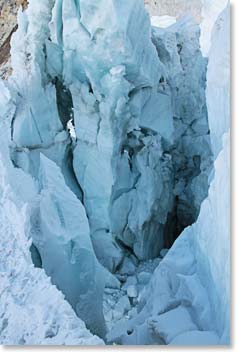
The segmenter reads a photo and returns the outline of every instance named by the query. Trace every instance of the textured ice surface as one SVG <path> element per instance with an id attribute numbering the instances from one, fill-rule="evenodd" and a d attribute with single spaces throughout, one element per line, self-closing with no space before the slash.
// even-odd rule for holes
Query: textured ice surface
<path id="1" fill-rule="evenodd" d="M 150 22 L 142 0 L 120 3 L 109 1 L 105 9 L 104 1 L 88 2 L 58 1 L 34 7 L 30 2 L 28 10 L 19 17 L 19 29 L 14 36 L 12 49 L 14 74 L 13 80 L 20 95 L 16 97 L 19 108 L 12 125 L 12 137 L 16 146 L 13 153 L 14 162 L 32 175 L 38 177 L 41 152 L 59 166 L 69 187 L 83 203 L 89 221 L 90 233 L 96 255 L 100 262 L 113 273 L 123 260 L 123 248 L 128 247 L 140 260 L 156 257 L 164 246 L 170 246 L 181 231 L 196 220 L 202 201 L 208 193 L 208 178 L 212 164 L 205 96 L 206 61 L 202 57 L 199 47 L 199 27 L 186 18 L 167 29 L 154 29 L 151 36 Z M 71 137 L 67 127 L 69 121 L 73 121 L 75 137 Z M 24 36 L 24 46 L 19 48 L 18 38 Z M 34 24 L 43 15 L 44 20 Z M 25 65 L 20 74 L 18 67 Z M 205 151 L 200 147 L 205 143 Z"/>
<path id="2" fill-rule="evenodd" d="M 215 175 L 210 187 L 208 196 L 202 204 L 200 214 L 196 223 L 186 229 L 176 241 L 168 253 L 159 265 L 154 273 L 149 285 L 145 287 L 138 306 L 140 308 L 138 314 L 126 323 L 116 325 L 108 335 L 108 340 L 129 344 L 153 344 L 162 343 L 174 345 L 199 345 L 229 344 L 230 338 L 230 314 L 229 310 L 230 298 L 230 291 L 229 282 L 230 278 L 229 247 L 230 236 L 229 209 L 230 202 L 229 181 L 229 153 L 230 135 L 225 132 L 229 117 L 228 113 L 222 113 L 215 125 L 213 111 L 209 110 L 210 118 L 213 122 L 210 126 L 211 138 L 215 137 L 217 147 L 222 149 L 217 156 L 214 166 Z M 215 39 L 224 36 L 228 39 L 228 22 L 229 8 L 226 8 L 217 21 L 218 32 L 214 30 L 208 68 L 213 73 L 217 64 L 221 76 L 226 72 L 229 60 L 225 52 Z M 225 90 L 220 89 L 219 93 L 222 98 L 215 102 L 221 108 L 224 102 L 228 112 L 229 97 Z M 208 104 L 213 105 L 213 97 L 209 92 L 208 96 Z M 207 84 L 212 84 L 213 75 L 209 74 Z M 218 60 L 213 59 L 212 50 L 217 54 Z M 218 66 L 219 61 L 223 62 L 222 67 Z M 217 135 L 216 130 L 217 123 L 219 127 Z M 225 190 L 221 196 L 219 190 Z"/>
<path id="3" fill-rule="evenodd" d="M 150 284 L 145 290 L 140 299 L 141 312 L 125 324 L 116 325 L 108 335 L 108 339 L 120 343 L 133 344 L 139 342 L 143 344 L 154 344 L 158 343 L 195 345 L 199 336 L 199 344 L 207 345 L 218 344 L 229 344 L 229 338 L 229 230 L 228 226 L 229 206 L 229 194 L 228 190 L 220 203 L 217 190 L 226 187 L 226 180 L 229 169 L 229 136 L 226 135 L 224 149 L 219 155 L 215 164 L 216 176 L 212 182 L 208 197 L 202 205 L 200 214 L 197 223 L 186 229 L 182 235 L 178 238 L 173 246 L 156 270 Z M 219 238 L 223 238 L 223 242 L 219 243 Z M 187 335 L 188 330 L 194 333 Z M 218 259 L 220 254 L 222 261 Z"/>
<path id="4" fill-rule="evenodd" d="M 227 0 L 202 0 L 202 12 L 201 33 L 200 44 L 204 56 L 208 56 L 211 45 L 211 39 L 213 28 L 217 19 L 219 15 L 226 7 L 229 3 L 229 1 Z M 224 45 L 227 43 L 223 40 L 222 45 Z"/>
<path id="5" fill-rule="evenodd" d="M 157 49 L 158 55 L 164 66 L 163 87 L 169 87 L 172 97 L 174 132 L 174 143 L 170 146 L 166 146 L 166 150 L 172 157 L 173 175 L 174 179 L 173 188 L 173 197 L 174 195 L 173 207 L 170 212 L 167 221 L 167 225 L 165 229 L 166 245 L 171 245 L 173 240 L 186 226 L 190 225 L 196 220 L 199 213 L 200 205 L 207 195 L 209 183 L 209 176 L 212 169 L 212 154 L 208 120 L 205 94 L 206 80 L 206 61 L 202 56 L 199 46 L 199 42 L 200 30 L 198 25 L 194 23 L 192 19 L 188 17 L 184 17 L 168 28 L 164 29 L 154 27 L 152 31 L 152 39 Z"/>
<path id="6" fill-rule="evenodd" d="M 1 320 L 4 343 L 29 344 L 75 344 L 100 343 L 100 339 L 92 337 L 70 307 L 83 319 L 89 329 L 111 343 L 128 344 L 194 344 L 208 344 L 229 343 L 229 305 L 228 191 L 219 202 L 219 188 L 223 189 L 229 172 L 228 155 L 228 138 L 226 134 L 223 151 L 222 136 L 228 129 L 229 99 L 228 80 L 228 41 L 224 40 L 228 30 L 228 13 L 221 14 L 216 24 L 208 64 L 200 49 L 200 28 L 187 16 L 171 25 L 167 18 L 159 19 L 160 26 L 152 28 L 142 0 L 97 0 L 43 0 L 37 3 L 31 0 L 26 12 L 18 14 L 19 27 L 12 40 L 12 57 L 13 73 L 6 86 L 0 81 L 1 131 L 9 139 L 10 159 L 8 147 L 1 146 L 2 163 L 1 186 L 2 199 L 1 212 L 4 236 L 3 246 L 7 249 L 3 257 L 4 297 L 2 309 L 6 316 Z M 210 1 L 204 10 L 217 16 L 220 7 Z M 201 35 L 214 24 L 204 15 Z M 168 250 L 182 230 L 192 223 Z M 64 294 L 71 307 L 63 299 L 56 287 Z M 34 264 L 38 269 L 33 267 L 30 259 L 29 246 Z M 14 260 L 22 255 L 18 267 Z M 20 240 L 19 245 L 15 240 L 15 233 Z M 213 159 L 217 158 L 213 172 Z M 36 296 L 40 290 L 46 294 Z M 225 41 L 225 51 L 220 47 Z"/>
<path id="7" fill-rule="evenodd" d="M 37 248 L 40 254 L 43 266 L 48 276 L 52 277 L 52 280 L 65 295 L 69 302 L 79 315 L 92 330 L 101 336 L 105 335 L 105 328 L 102 310 L 102 297 L 105 284 L 105 271 L 98 262 L 93 250 L 91 242 L 88 220 L 86 216 L 85 210 L 79 199 L 74 195 L 66 185 L 60 169 L 51 161 L 41 154 L 40 161 L 39 181 L 41 192 L 38 200 L 32 207 L 30 216 L 31 226 L 31 234 L 34 244 Z"/>
<path id="8" fill-rule="evenodd" d="M 60 345 L 64 344 L 71 345 L 94 345 L 103 344 L 102 340 L 92 335 L 86 328 L 84 323 L 80 320 L 64 297 L 53 284 L 43 269 L 35 268 L 32 262 L 29 249 L 32 241 L 29 235 L 29 221 L 30 201 L 37 195 L 37 186 L 31 177 L 12 165 L 8 149 L 6 132 L 10 128 L 9 124 L 15 110 L 12 100 L 6 99 L 9 92 L 1 81 L 0 109 L 1 121 L 0 120 L 1 138 L 0 163 L 0 232 L 1 236 L 0 249 L 1 256 L 0 269 L 1 282 L 0 289 L 1 300 L 0 305 L 0 343 L 6 345 Z M 2 114 L 8 107 L 8 115 Z"/>
<path id="9" fill-rule="evenodd" d="M 65 124 L 71 119 L 70 96 L 64 86 L 51 78 L 47 71 L 45 56 L 46 42 L 49 36 L 49 24 L 54 1 L 44 1 L 39 4 L 31 2 L 26 12 L 19 14 L 19 29 L 13 38 L 12 45 L 12 61 L 14 73 L 11 79 L 17 108 L 17 112 L 14 116 L 12 124 L 12 156 L 15 164 L 34 177 L 37 181 L 39 195 L 32 200 L 30 216 L 30 231 L 34 245 L 39 253 L 42 265 L 54 283 L 65 295 L 67 299 L 78 314 L 92 331 L 101 336 L 105 334 L 105 327 L 102 310 L 102 299 L 105 282 L 108 275 L 95 256 L 90 237 L 90 230 L 85 210 L 81 202 L 82 194 L 73 171 L 71 158 L 72 153 L 70 137 Z M 23 42 L 19 48 L 19 38 L 23 38 Z"/>
<path id="10" fill-rule="evenodd" d="M 73 153 L 73 163 L 74 171 L 83 193 L 83 200 L 89 220 L 91 235 L 97 258 L 113 272 L 122 260 L 122 252 L 114 240 L 119 240 L 134 251 L 139 258 L 146 258 L 155 256 L 163 246 L 163 226 L 172 201 L 171 190 L 171 183 L 166 175 L 169 170 L 169 158 L 163 156 L 162 140 L 172 141 L 173 124 L 170 94 L 165 95 L 157 91 L 161 74 L 161 64 L 157 57 L 155 49 L 150 40 L 150 25 L 148 16 L 144 10 L 143 0 L 119 3 L 110 0 L 105 6 L 105 1 L 91 2 L 56 1 L 50 26 L 50 36 L 52 41 L 47 42 L 47 66 L 51 75 L 61 77 L 72 95 L 74 125 L 77 140 Z M 142 190 L 148 182 L 150 190 L 147 201 L 142 196 Z M 147 170 L 147 159 L 152 166 Z M 157 201 L 164 198 L 162 202 Z"/>
<path id="11" fill-rule="evenodd" d="M 208 104 L 209 120 L 209 124 L 212 134 L 211 132 L 212 151 L 216 157 L 222 148 L 222 139 L 223 133 L 229 132 L 230 124 L 230 79 L 230 12 L 225 9 L 219 16 L 215 24 L 212 34 L 212 46 L 209 55 L 209 59 L 207 77 L 207 92 L 206 90 Z"/>

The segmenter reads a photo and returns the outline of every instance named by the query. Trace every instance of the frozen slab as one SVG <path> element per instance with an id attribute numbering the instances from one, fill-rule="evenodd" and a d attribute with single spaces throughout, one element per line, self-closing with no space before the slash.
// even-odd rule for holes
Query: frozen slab
<path id="1" fill-rule="evenodd" d="M 203 58 L 199 43 L 200 32 L 200 28 L 189 16 L 185 16 L 172 25 L 165 29 L 156 27 L 152 27 L 152 40 L 157 49 L 157 53 L 165 68 L 163 77 L 161 81 L 161 87 L 169 87 L 172 100 L 174 132 L 173 137 L 174 141 L 171 148 L 174 178 L 174 187 L 173 185 L 175 199 L 173 204 L 173 208 L 170 213 L 165 230 L 166 241 L 165 246 L 169 247 L 173 241 L 182 231 L 185 227 L 190 225 L 196 221 L 200 210 L 200 206 L 202 202 L 208 194 L 209 180 L 209 176 L 212 170 L 212 153 L 205 92 L 206 84 L 206 70 L 207 60 Z"/>
<path id="2" fill-rule="evenodd" d="M 56 100 L 56 90 L 53 84 L 49 80 L 45 71 L 44 52 L 42 48 L 48 35 L 48 21 L 49 23 L 52 7 L 52 2 L 42 1 L 40 5 L 35 5 L 31 3 L 26 12 L 19 11 L 18 20 L 19 30 L 12 36 L 12 45 L 11 52 L 13 72 L 11 79 L 16 89 L 19 93 L 16 97 L 18 105 L 18 112 L 13 121 L 14 127 L 12 133 L 13 138 L 18 147 L 27 147 L 34 148 L 38 146 L 48 146 L 52 144 L 55 136 L 62 128 L 57 109 Z"/>
<path id="3" fill-rule="evenodd" d="M 162 151 L 156 165 L 155 156 L 157 149 L 161 147 L 161 138 L 171 142 L 173 134 L 173 125 L 170 90 L 160 94 L 157 90 L 158 83 L 162 68 L 150 39 L 150 23 L 142 0 L 118 3 L 110 0 L 106 6 L 103 0 L 96 3 L 82 1 L 77 5 L 72 1 L 56 1 L 52 12 L 53 16 L 50 25 L 50 34 L 53 44 L 49 46 L 51 52 L 56 45 L 54 56 L 62 52 L 63 69 L 60 73 L 72 95 L 77 145 L 75 149 L 73 162 L 75 173 L 84 195 L 84 201 L 89 220 L 92 240 L 98 259 L 113 272 L 122 261 L 122 253 L 113 238 L 118 239 L 132 248 L 140 258 L 154 257 L 163 246 L 163 226 L 173 198 L 168 196 L 163 202 L 154 202 L 157 197 L 164 198 L 164 194 L 171 194 L 171 186 L 164 175 L 156 175 L 156 170 L 149 172 L 146 168 L 146 159 L 150 158 L 154 169 L 161 169 L 163 164 Z M 143 210 L 144 199 L 140 196 L 145 181 L 149 180 L 149 186 L 152 190 L 149 195 L 150 201 Z M 149 234 L 152 245 L 147 245 L 146 238 Z M 139 227 L 135 223 L 135 217 L 139 217 Z M 168 157 L 164 162 L 164 169 L 169 162 Z M 155 213 L 159 213 L 159 219 L 155 220 Z M 118 225 L 118 210 L 121 221 Z M 134 190 L 138 181 L 138 191 Z M 155 191 L 159 179 L 160 184 Z M 130 171 L 132 164 L 134 171 Z M 106 252 L 103 248 L 110 248 Z M 144 150 L 139 154 L 144 145 Z M 159 231 L 155 233 L 157 226 Z"/>
<path id="4" fill-rule="evenodd" d="M 211 139 L 213 152 L 216 157 L 222 148 L 222 137 L 224 133 L 228 132 L 230 125 L 230 46 L 230 9 L 228 6 L 218 17 L 212 32 L 211 47 L 209 53 L 209 57 L 207 77 L 207 91 L 206 89 L 209 118 L 209 123 L 211 131 Z"/>
<path id="5" fill-rule="evenodd" d="M 1 260 L 0 265 L 1 284 L 0 289 L 1 298 L 0 307 L 0 344 L 5 345 L 103 345 L 103 341 L 89 332 L 82 321 L 77 316 L 62 294 L 53 284 L 43 269 L 35 268 L 31 260 L 30 251 L 31 240 L 28 233 L 29 211 L 29 202 L 37 193 L 37 188 L 32 178 L 21 170 L 13 167 L 10 158 L 7 144 L 4 137 L 1 144 L 0 157 L 0 191 L 2 201 L 0 205 Z M 3 123 L 1 119 L 0 126 L 2 131 Z"/>
<path id="6" fill-rule="evenodd" d="M 201 35 L 200 42 L 202 51 L 204 56 L 208 57 L 211 46 L 211 40 L 213 28 L 221 12 L 225 9 L 228 4 L 228 0 L 203 0 L 202 3 L 202 14 L 201 31 Z M 224 40 L 223 45 L 225 45 L 225 41 Z"/>
<path id="7" fill-rule="evenodd" d="M 216 334 L 212 332 L 202 331 L 191 331 L 181 334 L 173 339 L 171 343 L 169 343 L 169 345 L 178 346 L 214 346 L 219 345 L 219 338 Z"/>
<path id="8" fill-rule="evenodd" d="M 59 168 L 51 161 L 41 154 L 39 180 L 41 190 L 39 200 L 32 208 L 30 217 L 31 221 L 31 235 L 34 243 L 40 254 L 43 266 L 48 276 L 52 278 L 53 283 L 64 293 L 67 299 L 80 317 L 83 319 L 89 328 L 101 336 L 105 335 L 105 328 L 102 307 L 102 297 L 106 278 L 105 271 L 98 262 L 93 249 L 90 237 L 89 226 L 84 207 L 74 194 L 70 190 L 66 185 Z"/>
<path id="9" fill-rule="evenodd" d="M 178 308 L 170 310 L 166 313 L 159 315 L 157 319 L 153 319 L 148 323 L 150 328 L 164 340 L 167 345 L 177 336 L 185 332 L 196 330 L 197 326 L 193 322 L 188 311 L 185 307 L 179 306 Z"/>

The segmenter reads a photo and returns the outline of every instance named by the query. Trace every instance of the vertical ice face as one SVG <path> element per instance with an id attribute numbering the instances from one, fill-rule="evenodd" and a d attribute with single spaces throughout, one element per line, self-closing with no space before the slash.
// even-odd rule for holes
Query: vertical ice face
<path id="1" fill-rule="evenodd" d="M 102 299 L 105 282 L 105 271 L 97 260 L 91 243 L 89 226 L 84 207 L 76 196 L 70 190 L 67 186 L 60 170 L 56 164 L 41 154 L 40 159 L 39 184 L 41 191 L 38 201 L 32 207 L 30 216 L 31 226 L 31 234 L 34 244 L 38 250 L 41 258 L 42 264 L 47 274 L 52 278 L 52 282 L 64 293 L 67 299 L 79 316 L 93 332 L 101 336 L 105 335 L 105 328 L 102 310 Z"/>
<path id="2" fill-rule="evenodd" d="M 105 2 L 58 0 L 54 2 L 35 6 L 31 5 L 20 21 L 20 28 L 13 40 L 13 61 L 16 73 L 18 61 L 27 68 L 19 75 L 18 91 L 25 92 L 21 98 L 17 97 L 19 109 L 13 122 L 12 136 L 16 146 L 13 154 L 15 162 L 36 177 L 38 177 L 41 152 L 61 168 L 67 184 L 83 203 L 89 220 L 90 233 L 96 255 L 100 262 L 111 271 L 115 271 L 123 259 L 124 248 L 128 249 L 140 259 L 154 258 L 164 246 L 170 246 L 182 229 L 196 220 L 201 202 L 206 196 L 211 163 L 205 97 L 205 63 L 199 50 L 199 27 L 185 20 L 164 33 L 158 30 L 153 32 L 153 44 L 151 40 L 150 22 L 142 0 L 126 2 L 109 1 L 105 7 Z M 75 128 L 76 141 L 71 140 L 66 127 L 71 119 Z M 23 34 L 26 38 L 23 50 L 18 47 L 17 38 Z M 37 27 L 34 20 L 43 15 L 44 19 Z M 30 77 L 23 81 L 21 75 L 26 76 L 28 71 Z M 22 52 L 19 60 L 15 55 L 18 51 Z M 199 143 L 205 143 L 205 154 Z M 195 144 L 189 143 L 195 137 Z"/>
<path id="3" fill-rule="evenodd" d="M 64 294 L 74 309 L 92 331 L 101 336 L 105 336 L 105 326 L 102 309 L 102 299 L 106 277 L 106 271 L 98 262 L 91 242 L 89 225 L 84 207 L 81 202 L 82 194 L 72 168 L 70 157 L 72 153 L 71 146 L 72 142 L 67 129 L 67 122 L 72 118 L 71 95 L 60 81 L 60 77 L 52 77 L 48 67 L 46 47 L 47 41 L 50 36 L 49 23 L 51 18 L 54 1 L 43 1 L 37 4 L 32 0 L 26 12 L 19 14 L 19 28 L 12 41 L 12 58 L 14 73 L 11 79 L 13 95 L 16 106 L 16 111 L 12 121 L 12 157 L 16 165 L 33 176 L 37 181 L 39 193 L 31 202 L 30 223 L 30 232 L 37 252 L 43 267 L 54 283 Z"/>
<path id="4" fill-rule="evenodd" d="M 201 0 L 202 4 L 202 20 L 200 25 L 201 31 L 200 43 L 203 54 L 206 58 L 207 56 L 208 58 L 211 45 L 212 30 L 221 12 L 225 9 L 229 2 L 228 0 Z M 224 41 L 222 44 L 225 45 Z"/>
<path id="5" fill-rule="evenodd" d="M 229 120 L 230 112 L 230 63 L 230 16 L 229 11 L 225 10 L 219 15 L 212 32 L 212 43 L 209 55 L 208 71 L 207 76 L 207 100 L 209 115 L 209 122 L 211 133 L 211 139 L 214 156 L 216 157 L 222 148 L 222 137 L 224 133 L 228 132 L 230 125 L 230 118 Z M 217 100 L 219 104 L 215 104 Z"/>
<path id="6" fill-rule="evenodd" d="M 220 13 L 213 29 L 209 58 L 207 80 L 207 101 L 209 116 L 212 147 L 216 159 L 215 176 L 209 195 L 210 201 L 205 201 L 198 223 L 191 231 L 198 235 L 192 236 L 197 254 L 200 259 L 198 263 L 200 275 L 204 283 L 207 287 L 213 308 L 217 331 L 221 337 L 221 343 L 225 344 L 229 344 L 230 340 L 230 179 L 230 73 L 230 6 L 227 4 L 226 8 Z M 204 261 L 204 257 L 208 258 Z"/>
<path id="7" fill-rule="evenodd" d="M 201 203 L 207 195 L 209 184 L 209 176 L 212 169 L 212 154 L 205 92 L 206 84 L 206 72 L 207 60 L 203 58 L 199 45 L 200 29 L 198 25 L 189 17 L 185 17 L 166 29 L 153 28 L 152 37 L 154 43 L 157 49 L 157 53 L 165 68 L 164 82 L 168 82 L 172 95 L 174 127 L 174 142 L 169 149 L 172 159 L 174 170 L 174 195 L 175 199 L 173 208 L 168 218 L 166 229 L 167 244 L 172 244 L 172 242 L 183 229 L 195 222 L 199 213 Z"/>
<path id="8" fill-rule="evenodd" d="M 8 100 L 13 99 L 11 134 L 11 155 L 13 163 L 35 178 L 35 193 L 30 202 L 29 231 L 33 240 L 32 257 L 43 267 L 54 283 L 65 295 L 70 304 L 91 330 L 101 336 L 105 336 L 106 329 L 102 309 L 102 297 L 106 280 L 112 277 L 103 266 L 113 272 L 129 265 L 126 255 L 133 255 L 134 262 L 156 257 L 164 246 L 169 247 L 182 230 L 197 219 L 202 201 L 207 196 L 212 166 L 212 148 L 216 157 L 221 147 L 220 136 L 229 128 L 225 121 L 217 126 L 214 117 L 216 111 L 211 101 L 214 83 L 224 116 L 228 116 L 228 103 L 223 96 L 228 82 L 215 81 L 215 57 L 219 50 L 219 44 L 211 55 L 208 68 L 208 104 L 210 116 L 210 127 L 208 122 L 205 93 L 207 61 L 202 57 L 199 45 L 199 27 L 186 18 L 166 29 L 151 29 L 148 15 L 145 11 L 143 0 L 43 0 L 38 3 L 31 0 L 25 13 L 18 12 L 19 28 L 12 40 L 12 61 L 14 73 L 10 80 L 11 99 L 5 89 L 4 100 L 6 104 L 4 115 L 8 114 Z M 218 336 L 211 330 L 210 317 L 218 302 L 226 302 L 228 293 L 212 307 L 209 303 L 208 294 L 212 297 L 218 295 L 225 282 L 222 275 L 220 286 L 215 285 L 216 292 L 203 289 L 209 279 L 218 280 L 220 272 L 212 253 L 209 263 L 211 267 L 210 272 L 201 254 L 210 238 L 202 230 L 208 231 L 209 222 L 204 219 L 205 202 L 200 215 L 201 226 L 197 223 L 181 236 L 155 273 L 151 284 L 139 299 L 140 315 L 108 336 L 110 340 L 122 343 L 172 343 L 199 339 L 201 333 L 202 341 L 219 342 Z M 221 335 L 229 312 L 223 311 L 220 325 L 216 330 Z M 221 19 L 215 31 L 221 40 L 224 27 Z M 180 316 L 180 326 L 169 324 Z M 227 327 L 222 341 L 227 339 L 228 331 Z M 225 74 L 220 69 L 220 80 Z M 188 302 L 188 308 L 183 306 L 183 301 Z M 210 202 L 214 203 L 211 190 Z"/>
<path id="9" fill-rule="evenodd" d="M 139 314 L 125 324 L 117 324 L 108 335 L 108 340 L 123 344 L 160 344 L 183 345 L 228 345 L 230 341 L 230 204 L 229 176 L 230 172 L 230 137 L 228 129 L 229 123 L 229 94 L 227 82 L 229 75 L 229 62 L 228 49 L 224 51 L 222 45 L 224 37 L 227 42 L 225 47 L 229 48 L 229 7 L 227 7 L 217 20 L 213 33 L 207 77 L 207 101 L 210 124 L 210 134 L 215 158 L 214 167 L 214 176 L 209 189 L 208 196 L 202 203 L 200 213 L 196 223 L 186 228 L 176 241 L 154 273 L 151 282 L 145 289 L 139 299 Z M 215 100 L 210 91 L 215 81 L 216 88 L 215 92 L 219 99 Z M 216 115 L 215 110 L 224 113 Z M 216 77 L 213 72 L 219 72 Z M 213 108 L 214 103 L 217 107 Z"/>
<path id="10" fill-rule="evenodd" d="M 83 193 L 83 200 L 89 220 L 92 239 L 97 256 L 104 265 L 114 271 L 122 259 L 121 251 L 115 241 L 129 248 L 140 258 L 155 257 L 164 244 L 163 232 L 168 212 L 172 207 L 172 172 L 170 155 L 165 154 L 162 143 L 171 144 L 173 139 L 173 121 L 170 91 L 159 84 L 163 69 L 150 38 L 150 24 L 148 16 L 144 10 L 143 1 L 112 1 L 106 2 L 77 1 L 56 1 L 50 26 L 52 42 L 48 43 L 48 50 L 55 54 L 49 55 L 49 67 L 53 66 L 50 57 L 60 56 L 62 64 L 58 65 L 56 71 L 62 78 L 72 94 L 74 121 L 77 139 L 73 160 L 74 170 Z"/>
<path id="11" fill-rule="evenodd" d="M 0 272 L 1 279 L 0 292 L 1 296 L 0 305 L 0 345 L 98 345 L 102 345 L 103 341 L 93 335 L 87 330 L 83 321 L 78 318 L 69 304 L 53 284 L 43 269 L 35 268 L 31 260 L 29 247 L 32 241 L 28 233 L 30 204 L 38 192 L 34 180 L 20 169 L 13 166 L 10 159 L 6 135 L 1 135 L 0 166 L 0 233 L 1 237 L 0 248 L 1 255 Z M 1 114 L 0 128 L 5 132 L 4 116 L 9 121 L 7 114 L 2 114 L 6 102 L 1 98 L 8 95 L 7 89 L 1 84 L 0 108 Z M 7 104 L 14 111 L 14 105 L 12 101 Z M 55 247 L 54 257 L 57 252 Z"/>

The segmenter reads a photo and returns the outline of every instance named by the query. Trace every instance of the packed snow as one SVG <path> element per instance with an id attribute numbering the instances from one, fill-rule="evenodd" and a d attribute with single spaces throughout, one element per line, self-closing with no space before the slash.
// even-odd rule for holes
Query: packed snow
<path id="1" fill-rule="evenodd" d="M 230 334 L 229 191 L 229 110 L 230 82 L 229 69 L 229 8 L 224 1 L 203 0 L 203 18 L 200 27 L 189 15 L 178 19 L 167 16 L 149 18 L 142 0 L 121 1 L 113 0 L 43 0 L 39 2 L 30 0 L 27 10 L 18 12 L 18 28 L 11 41 L 11 60 L 13 72 L 7 81 L 0 80 L 0 196 L 1 267 L 0 342 L 5 345 L 101 345 L 105 344 L 139 345 L 210 345 L 229 344 Z"/>

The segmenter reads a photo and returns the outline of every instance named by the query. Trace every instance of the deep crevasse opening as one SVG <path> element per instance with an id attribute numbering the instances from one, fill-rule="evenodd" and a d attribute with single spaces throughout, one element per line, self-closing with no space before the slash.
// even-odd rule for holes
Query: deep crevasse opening
<path id="1" fill-rule="evenodd" d="M 60 0 L 49 6 L 45 2 L 35 10 L 32 4 L 20 20 L 18 32 L 14 35 L 12 48 L 15 87 L 17 111 L 12 122 L 12 161 L 36 180 L 38 195 L 30 203 L 31 236 L 33 241 L 32 257 L 36 265 L 41 265 L 91 331 L 106 339 L 110 343 L 170 343 L 169 338 L 160 332 L 160 323 L 149 322 L 153 337 L 147 335 L 134 340 L 135 326 L 144 328 L 142 315 L 146 304 L 144 297 L 154 272 L 179 234 L 197 220 L 202 202 L 207 196 L 212 174 L 213 160 L 205 94 L 207 60 L 203 58 L 199 46 L 199 26 L 187 17 L 166 29 L 153 28 L 151 34 L 149 20 L 140 1 L 131 2 L 124 16 L 125 5 L 117 7 L 112 1 L 107 4 L 109 11 L 104 11 L 104 1 L 99 2 L 91 12 L 89 5 L 72 2 L 70 9 Z M 180 309 L 180 315 L 185 323 L 183 329 L 201 330 L 201 324 L 191 320 L 189 311 Z M 173 312 L 180 304 L 177 298 L 159 313 Z M 21 49 L 17 41 L 25 35 L 25 45 Z M 36 26 L 34 21 L 40 16 L 45 16 Z M 21 73 L 16 69 L 24 63 L 25 67 Z M 25 77 L 30 73 L 27 85 L 21 77 Z M 118 16 L 123 16 L 123 21 L 117 21 Z M 103 12 L 102 18 L 95 20 Z"/>

